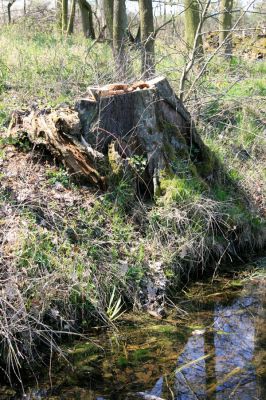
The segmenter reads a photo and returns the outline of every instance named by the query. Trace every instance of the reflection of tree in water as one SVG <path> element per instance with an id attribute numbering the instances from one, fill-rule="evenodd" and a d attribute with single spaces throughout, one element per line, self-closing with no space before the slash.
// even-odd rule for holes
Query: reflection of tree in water
<path id="1" fill-rule="evenodd" d="M 175 391 L 178 399 L 183 400 L 206 399 L 206 377 L 205 358 L 206 356 L 204 350 L 204 337 L 203 333 L 192 336 L 190 339 L 189 339 L 184 351 L 178 360 L 175 384 Z M 178 366 L 189 364 L 184 368 Z"/>
<path id="2" fill-rule="evenodd" d="M 265 398 L 259 391 L 263 391 L 263 385 L 257 381 L 257 372 L 254 365 L 260 364 L 256 360 L 259 356 L 254 357 L 255 350 L 255 339 L 259 337 L 263 338 L 261 331 L 265 332 L 261 327 L 263 318 L 262 307 L 262 299 L 258 294 L 257 289 L 253 289 L 252 296 L 244 295 L 236 300 L 229 306 L 218 304 L 214 305 L 212 310 L 204 314 L 204 325 L 211 327 L 204 330 L 195 330 L 188 340 L 184 349 L 178 358 L 174 373 L 168 373 L 168 368 L 161 370 L 161 378 L 158 373 L 159 362 L 155 369 L 156 373 L 151 376 L 158 379 L 152 382 L 154 386 L 143 392 L 141 396 L 136 398 L 148 399 L 155 398 L 181 400 L 199 400 L 208 399 L 225 400 L 229 399 L 236 400 L 261 400 Z M 262 347 L 261 339 L 257 351 L 259 355 Z M 119 398 L 110 396 L 108 400 Z M 136 386 L 133 391 L 136 393 Z M 98 400 L 102 400 L 101 396 Z"/>
<path id="3" fill-rule="evenodd" d="M 265 323 L 266 311 L 266 296 L 265 285 L 262 289 L 261 298 L 261 303 L 259 307 L 258 312 L 255 318 L 255 335 L 256 339 L 255 346 L 255 351 L 254 364 L 256 369 L 257 381 L 259 386 L 259 390 L 258 399 L 265 399 L 266 397 L 266 337 L 266 327 Z"/>
<path id="4" fill-rule="evenodd" d="M 254 366 L 251 364 L 254 356 L 255 339 L 254 316 L 258 310 L 259 302 L 255 298 L 249 297 L 242 297 L 234 302 L 231 306 L 216 305 L 214 312 L 214 330 L 213 335 L 200 332 L 189 339 L 185 348 L 178 360 L 175 386 L 176 400 L 188 400 L 214 398 L 218 400 L 225 399 L 234 399 L 249 400 L 257 398 L 256 376 Z M 210 355 L 212 351 L 215 356 L 214 361 Z"/>
<path id="5" fill-rule="evenodd" d="M 258 307 L 257 301 L 250 297 L 244 297 L 239 299 L 230 307 L 216 306 L 214 317 L 214 329 L 219 333 L 215 335 L 216 371 L 217 381 L 221 383 L 216 387 L 216 396 L 217 400 L 226 398 L 243 399 L 251 399 L 255 398 L 256 390 L 256 379 L 255 370 L 252 361 L 254 355 L 255 339 L 254 316 L 251 309 Z"/>

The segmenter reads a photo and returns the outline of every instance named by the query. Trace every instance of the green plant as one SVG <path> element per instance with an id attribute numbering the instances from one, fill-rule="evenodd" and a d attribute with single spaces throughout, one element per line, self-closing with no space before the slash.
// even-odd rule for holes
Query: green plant
<path id="1" fill-rule="evenodd" d="M 116 297 L 116 288 L 114 285 L 109 301 L 108 306 L 106 310 L 106 314 L 108 318 L 111 322 L 113 322 L 122 316 L 122 314 L 126 311 L 122 311 L 123 305 L 121 296 Z"/>
<path id="2" fill-rule="evenodd" d="M 53 185 L 58 182 L 62 184 L 65 187 L 69 187 L 70 182 L 69 175 L 67 171 L 61 167 L 62 168 L 56 169 L 52 169 L 47 171 L 46 174 L 48 178 L 49 183 L 52 185 Z"/>
<path id="3" fill-rule="evenodd" d="M 0 55 L 0 95 L 5 89 L 5 85 L 8 75 L 8 68 L 3 58 Z"/>
<path id="4" fill-rule="evenodd" d="M 144 172 L 147 165 L 147 161 L 146 157 L 145 157 L 141 155 L 135 155 L 129 158 L 128 157 L 128 161 L 131 166 L 137 174 L 140 174 Z"/>
<path id="5" fill-rule="evenodd" d="M 112 191 L 108 193 L 107 193 L 106 197 L 107 203 L 115 202 L 116 206 L 122 210 L 120 211 L 128 209 L 132 203 L 134 198 L 134 189 L 133 185 L 134 185 L 133 181 L 128 178 L 123 178 L 121 179 L 116 179 L 112 186 Z"/>

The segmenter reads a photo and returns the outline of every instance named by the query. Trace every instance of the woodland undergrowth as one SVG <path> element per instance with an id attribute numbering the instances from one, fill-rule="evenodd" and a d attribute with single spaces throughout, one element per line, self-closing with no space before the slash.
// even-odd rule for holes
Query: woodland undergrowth
<path id="1" fill-rule="evenodd" d="M 184 175 L 165 181 L 162 198 L 145 200 L 133 196 L 130 183 L 126 178 L 105 194 L 78 182 L 42 148 L 34 148 L 22 138 L 11 139 L 1 136 L 0 142 L 0 366 L 8 378 L 14 374 L 21 380 L 21 367 L 42 359 L 42 350 L 59 351 L 58 342 L 66 337 L 84 332 L 92 324 L 112 324 L 125 309 L 141 307 L 148 277 L 162 270 L 168 284 L 168 296 L 173 295 L 181 281 L 188 281 L 192 276 L 218 272 L 221 265 L 236 260 L 243 261 L 247 255 L 253 255 L 265 245 L 265 159 L 266 103 L 265 61 L 250 62 L 236 58 L 222 65 L 218 56 L 211 64 L 186 104 L 195 119 L 198 130 L 220 164 L 217 180 L 210 180 L 205 184 L 196 179 L 186 179 L 186 165 L 182 166 Z M 66 39 L 50 32 L 33 30 L 26 25 L 1 28 L 0 45 L 0 128 L 3 133 L 7 130 L 11 111 L 34 105 L 55 106 L 61 103 L 73 103 L 73 99 L 83 93 L 89 84 L 105 83 L 116 80 L 109 47 L 105 44 L 98 43 L 88 52 L 88 41 L 77 35 Z M 182 67 L 182 59 L 177 51 L 165 57 L 165 49 L 158 43 L 159 60 L 158 71 L 172 78 L 171 84 L 176 88 Z M 138 56 L 133 52 L 129 76 L 137 78 Z"/>

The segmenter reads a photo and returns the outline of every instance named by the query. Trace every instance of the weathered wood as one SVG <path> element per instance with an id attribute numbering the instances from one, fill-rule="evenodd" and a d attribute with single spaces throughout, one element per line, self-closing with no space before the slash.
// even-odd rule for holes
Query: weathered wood
<path id="1" fill-rule="evenodd" d="M 104 189 L 106 179 L 100 172 L 103 167 L 105 161 L 104 156 L 90 147 L 82 137 L 81 132 L 79 119 L 77 114 L 74 110 L 68 109 L 62 109 L 56 111 L 46 110 L 40 111 L 40 110 L 28 112 L 21 112 L 17 111 L 13 113 L 12 120 L 9 129 L 11 135 L 15 132 L 26 132 L 30 141 L 37 145 L 43 145 L 47 147 L 55 157 L 64 163 L 74 174 L 87 178 L 92 183 Z"/>
<path id="2" fill-rule="evenodd" d="M 114 84 L 101 87 L 89 87 L 87 95 L 76 102 L 75 110 L 64 108 L 56 110 L 35 110 L 25 113 L 18 112 L 14 113 L 11 130 L 21 130 L 27 133 L 32 143 L 45 145 L 50 151 L 76 174 L 86 177 L 90 182 L 104 189 L 114 174 L 133 178 L 131 183 L 152 195 L 160 193 L 160 181 L 162 174 L 178 174 L 178 160 L 183 159 L 197 164 L 204 163 L 209 156 L 206 148 L 196 130 L 189 114 L 175 94 L 168 82 L 163 76 L 146 82 L 137 82 L 131 85 L 122 83 Z"/>

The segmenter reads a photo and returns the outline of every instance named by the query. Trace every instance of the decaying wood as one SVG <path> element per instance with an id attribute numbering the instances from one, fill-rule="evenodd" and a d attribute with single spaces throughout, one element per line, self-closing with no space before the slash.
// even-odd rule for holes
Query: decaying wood
<path id="1" fill-rule="evenodd" d="M 99 165 L 104 165 L 104 156 L 90 147 L 82 137 L 80 124 L 77 112 L 70 109 L 62 109 L 54 111 L 49 110 L 25 112 L 15 111 L 13 115 L 9 130 L 11 134 L 19 131 L 26 132 L 30 141 L 37 145 L 44 145 L 57 158 L 61 161 L 75 174 L 79 176 L 86 177 L 91 183 L 103 188 L 105 187 L 105 177 L 101 175 Z"/>
<path id="2" fill-rule="evenodd" d="M 88 181 L 102 188 L 106 188 L 111 174 L 125 173 L 130 170 L 135 177 L 132 181 L 145 188 L 152 194 L 157 193 L 160 188 L 160 178 L 162 171 L 179 174 L 174 161 L 185 157 L 190 158 L 192 162 L 199 164 L 204 162 L 208 156 L 208 152 L 196 130 L 189 114 L 175 94 L 168 82 L 163 76 L 146 82 L 137 82 L 133 84 L 118 83 L 101 87 L 89 87 L 87 95 L 76 102 L 75 109 L 63 108 L 56 110 L 34 110 L 27 112 L 14 112 L 11 128 L 11 132 L 20 131 L 26 132 L 31 142 L 44 145 L 59 159 L 76 174 L 86 177 Z"/>

